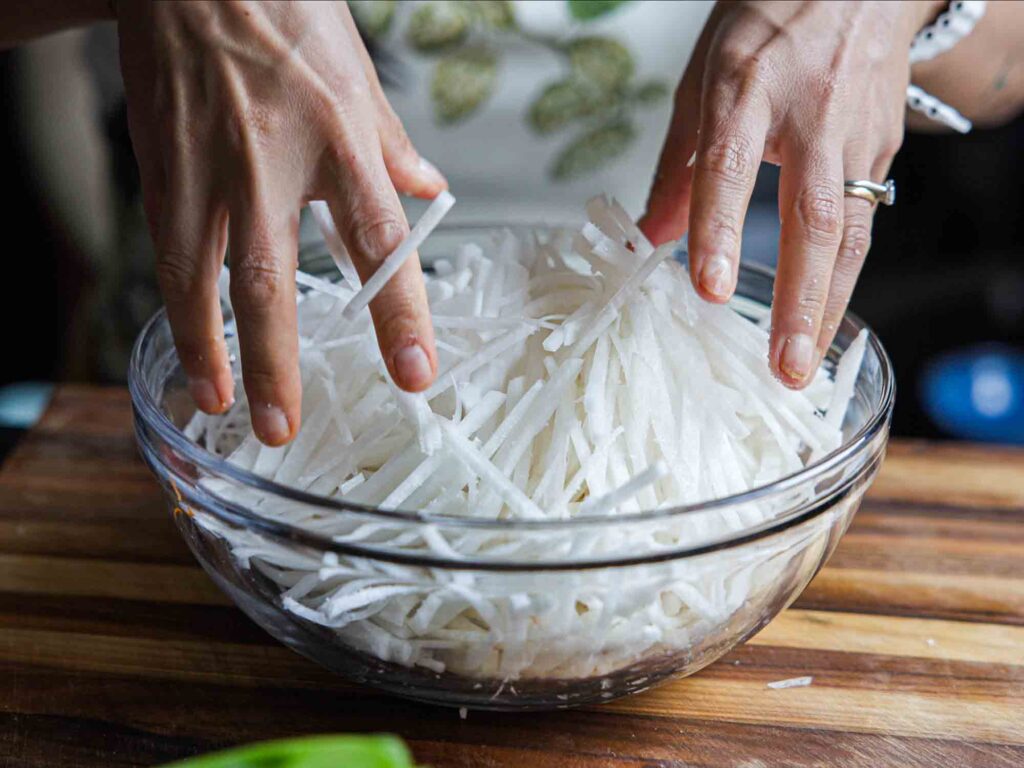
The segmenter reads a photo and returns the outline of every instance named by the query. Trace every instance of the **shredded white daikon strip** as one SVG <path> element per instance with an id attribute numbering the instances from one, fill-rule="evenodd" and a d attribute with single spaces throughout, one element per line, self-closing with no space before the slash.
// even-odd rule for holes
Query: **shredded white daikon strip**
<path id="1" fill-rule="evenodd" d="M 813 676 L 798 677 L 775 681 L 767 683 L 768 688 L 777 690 L 800 687 L 806 687 L 811 685 L 813 681 Z"/>
<path id="2" fill-rule="evenodd" d="M 361 286 L 361 281 L 338 231 L 326 201 L 311 201 L 309 205 L 311 212 L 325 242 L 329 253 L 348 284 L 356 290 Z"/>
<path id="3" fill-rule="evenodd" d="M 581 505 L 580 514 L 601 515 L 611 512 L 626 500 L 634 496 L 642 489 L 658 481 L 669 473 L 668 468 L 663 461 L 659 461 L 631 478 L 620 487 L 600 497 L 590 499 Z"/>
<path id="4" fill-rule="evenodd" d="M 352 297 L 352 292 L 339 285 L 330 282 L 304 272 L 297 269 L 295 278 L 297 284 L 314 289 L 335 297 L 344 301 L 349 301 Z"/>
<path id="5" fill-rule="evenodd" d="M 363 309 L 368 306 L 373 299 L 401 267 L 410 256 L 412 256 L 454 204 L 456 199 L 445 189 L 431 203 L 409 234 L 392 253 L 387 256 L 373 274 L 345 307 L 342 315 L 350 321 Z"/>
<path id="6" fill-rule="evenodd" d="M 722 541 L 787 513 L 806 500 L 798 490 L 786 498 L 695 510 L 684 515 L 615 524 L 623 514 L 702 502 L 769 483 L 837 448 L 868 341 L 863 332 L 838 363 L 834 382 L 822 371 L 804 392 L 791 391 L 772 378 L 766 363 L 769 334 L 754 321 L 766 316 L 762 306 L 737 301 L 746 313 L 699 301 L 671 243 L 654 249 L 618 204 L 601 197 L 587 203 L 591 222 L 579 233 L 500 233 L 492 242 L 464 243 L 426 276 L 442 372 L 427 392 L 415 395 L 397 389 L 380 357 L 366 304 L 429 234 L 453 201 L 447 193 L 436 199 L 405 241 L 361 288 L 324 202 L 310 204 L 344 280 L 340 283 L 299 272 L 295 282 L 304 289 L 298 309 L 303 390 L 303 426 L 294 442 L 278 449 L 261 446 L 249 428 L 249 405 L 244 396 L 223 416 L 195 415 L 185 434 L 230 462 L 280 483 L 349 503 L 415 511 L 476 523 L 458 525 L 330 511 L 212 479 L 200 481 L 207 492 L 342 544 L 449 561 L 554 562 L 644 555 Z M 322 557 L 252 529 L 238 529 L 198 509 L 195 521 L 227 544 L 238 563 L 280 587 L 282 608 L 297 620 L 328 627 L 343 643 L 389 663 L 492 681 L 503 692 L 517 679 L 604 676 L 670 652 L 722 641 L 719 628 L 746 621 L 771 600 L 773 584 L 810 579 L 829 545 L 829 526 L 857 502 L 851 497 L 812 523 L 789 529 L 770 545 L 759 541 L 693 558 L 667 559 L 623 569 L 494 572 L 419 566 L 329 552 Z M 516 521 L 577 521 L 592 517 L 594 523 L 540 531 Z"/>
<path id="7" fill-rule="evenodd" d="M 847 405 L 853 397 L 856 379 L 859 374 L 867 343 L 867 330 L 863 328 L 848 348 L 837 367 L 832 394 L 825 417 L 825 424 L 837 430 L 841 427 L 847 409 Z"/>

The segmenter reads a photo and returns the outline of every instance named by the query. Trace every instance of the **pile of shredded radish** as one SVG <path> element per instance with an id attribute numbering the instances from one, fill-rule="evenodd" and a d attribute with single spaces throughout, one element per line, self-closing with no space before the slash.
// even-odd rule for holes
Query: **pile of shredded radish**
<path id="1" fill-rule="evenodd" d="M 204 447 L 265 478 L 319 495 L 377 507 L 508 523 L 483 529 L 430 525 L 319 510 L 218 479 L 203 480 L 206 490 L 262 514 L 346 543 L 360 543 L 392 551 L 435 554 L 451 560 L 566 561 L 625 553 L 640 555 L 728 537 L 786 510 L 754 503 L 662 522 L 563 529 L 558 534 L 517 532 L 516 521 L 614 516 L 718 498 L 769 483 L 836 449 L 865 346 L 863 333 L 841 359 L 834 380 L 822 370 L 804 391 L 792 391 L 773 379 L 767 364 L 768 331 L 732 308 L 699 301 L 670 244 L 654 249 L 618 204 L 600 197 L 586 204 L 590 222 L 577 233 L 519 236 L 509 230 L 490 242 L 465 243 L 449 258 L 435 261 L 427 282 L 440 362 L 436 383 L 422 395 L 404 394 L 389 380 L 367 311 L 368 300 L 427 235 L 453 201 L 440 197 L 377 276 L 361 287 L 322 208 L 314 210 L 343 277 L 338 283 L 300 273 L 299 319 L 304 425 L 293 443 L 276 449 L 261 445 L 252 433 L 244 396 L 223 416 L 196 415 L 185 432 Z M 572 678 L 609 674 L 656 652 L 693 646 L 767 593 L 790 562 L 757 544 L 700 557 L 621 569 L 508 573 L 416 566 L 310 551 L 198 512 L 198 523 L 226 541 L 237 559 L 279 585 L 284 610 L 335 631 L 343 642 L 388 662 L 479 678 Z M 806 568 L 813 571 L 826 537 L 816 529 Z"/>

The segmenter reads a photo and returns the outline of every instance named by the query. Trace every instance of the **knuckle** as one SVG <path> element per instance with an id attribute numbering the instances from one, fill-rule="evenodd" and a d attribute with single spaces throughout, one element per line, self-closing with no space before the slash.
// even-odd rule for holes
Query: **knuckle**
<path id="1" fill-rule="evenodd" d="M 823 314 L 825 307 L 825 298 L 820 292 L 804 289 L 798 297 L 796 308 L 799 315 L 805 318 L 815 318 L 819 317 Z"/>
<path id="2" fill-rule="evenodd" d="M 320 161 L 326 170 L 335 178 L 344 180 L 355 189 L 373 188 L 372 174 L 369 169 L 366 154 L 370 139 L 377 140 L 377 136 L 371 136 L 368 129 L 360 123 L 346 123 L 339 119 L 331 119 L 324 124 L 322 131 L 323 146 Z M 358 201 L 351 205 L 354 211 L 358 205 Z"/>
<path id="3" fill-rule="evenodd" d="M 734 134 L 727 137 L 712 140 L 699 156 L 701 170 L 711 174 L 722 181 L 733 182 L 748 178 L 754 173 L 756 162 L 753 144 L 749 138 L 742 134 Z"/>
<path id="4" fill-rule="evenodd" d="M 714 63 L 715 70 L 721 73 L 728 80 L 735 84 L 742 86 L 742 90 L 748 90 L 769 83 L 772 77 L 772 67 L 770 55 L 766 52 L 752 47 L 746 42 L 732 38 L 720 44 L 715 54 Z"/>
<path id="5" fill-rule="evenodd" d="M 193 296 L 200 290 L 202 279 L 195 263 L 186 252 L 176 249 L 164 249 L 159 254 L 156 265 L 156 275 L 165 300 L 170 301 L 176 301 L 186 299 Z"/>
<path id="6" fill-rule="evenodd" d="M 373 264 L 378 264 L 397 248 L 406 235 L 408 230 L 403 218 L 394 211 L 383 208 L 366 215 L 356 215 L 351 230 L 351 237 L 354 250 L 360 257 Z"/>
<path id="7" fill-rule="evenodd" d="M 339 176 L 345 177 L 342 170 L 354 167 L 358 161 L 358 154 L 349 140 L 344 127 L 342 123 L 333 120 L 327 122 L 323 129 L 325 144 L 323 152 L 323 162 Z"/>
<path id="8" fill-rule="evenodd" d="M 250 309 L 274 303 L 282 295 L 284 288 L 284 273 L 278 260 L 269 252 L 263 249 L 252 248 L 232 271 L 231 280 L 231 297 L 233 302 L 238 303 Z"/>
<path id="9" fill-rule="evenodd" d="M 714 57 L 714 66 L 720 72 L 729 77 L 741 77 L 749 73 L 757 66 L 760 58 L 755 50 L 742 38 L 734 36 L 728 36 L 716 47 Z"/>
<path id="10" fill-rule="evenodd" d="M 719 72 L 729 75 L 734 74 L 746 64 L 750 53 L 746 46 L 738 44 L 733 38 L 727 38 L 714 48 L 712 66 Z"/>
<path id="11" fill-rule="evenodd" d="M 810 236 L 825 240 L 837 239 L 840 235 L 842 224 L 842 201 L 836 190 L 825 184 L 812 184 L 802 190 L 797 199 L 797 211 Z"/>
<path id="12" fill-rule="evenodd" d="M 871 230 L 870 221 L 867 216 L 858 215 L 847 219 L 845 224 L 843 238 L 839 254 L 839 259 L 837 263 L 837 269 L 843 269 L 847 262 L 858 265 L 864 260 L 870 248 L 871 242 Z"/>

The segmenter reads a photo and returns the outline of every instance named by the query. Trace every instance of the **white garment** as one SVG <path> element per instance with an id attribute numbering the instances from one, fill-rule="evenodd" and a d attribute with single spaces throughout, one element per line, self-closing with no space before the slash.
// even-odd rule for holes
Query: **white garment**
<path id="1" fill-rule="evenodd" d="M 632 142 L 618 158 L 602 167 L 567 181 L 553 181 L 550 168 L 566 147 L 589 129 L 584 119 L 555 132 L 539 134 L 528 123 L 530 106 L 548 84 L 566 77 L 570 70 L 566 55 L 512 33 L 496 32 L 485 39 L 498 58 L 498 76 L 494 91 L 477 111 L 455 124 L 439 125 L 431 99 L 431 80 L 441 53 L 422 54 L 408 45 L 409 18 L 422 3 L 400 3 L 388 30 L 375 39 L 378 46 L 397 61 L 402 81 L 386 92 L 418 150 L 445 173 L 458 202 L 445 223 L 537 222 L 550 223 L 576 222 L 581 218 L 583 200 L 602 191 L 616 196 L 634 216 L 642 212 L 671 113 L 672 96 L 713 3 L 648 0 L 629 2 L 602 16 L 585 21 L 573 19 L 564 0 L 517 0 L 513 5 L 517 29 L 566 41 L 583 36 L 610 37 L 625 46 L 636 64 L 632 84 L 658 81 L 666 87 L 665 95 L 653 105 L 631 109 L 628 118 L 635 130 Z M 408 206 L 413 217 L 421 210 L 415 203 Z"/>

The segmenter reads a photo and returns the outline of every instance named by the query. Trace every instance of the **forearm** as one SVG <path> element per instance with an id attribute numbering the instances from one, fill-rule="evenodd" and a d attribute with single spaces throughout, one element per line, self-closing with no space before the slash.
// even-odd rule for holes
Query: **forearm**
<path id="1" fill-rule="evenodd" d="M 1024 108 L 1024 3 L 1017 0 L 989 0 L 986 12 L 973 31 L 950 50 L 929 61 L 915 64 L 912 69 L 912 81 L 929 93 L 954 107 L 978 126 L 997 125 L 1012 119 Z M 912 128 L 935 129 L 938 125 L 920 115 L 909 113 L 908 123 Z"/>
<path id="2" fill-rule="evenodd" d="M 108 0 L 36 0 L 32 2 L 14 2 L 0 3 L 0 50 L 14 46 L 34 38 L 62 30 L 106 19 L 113 18 L 112 3 Z"/>

